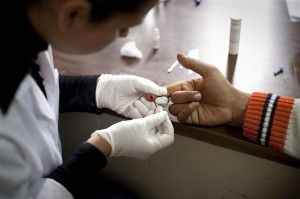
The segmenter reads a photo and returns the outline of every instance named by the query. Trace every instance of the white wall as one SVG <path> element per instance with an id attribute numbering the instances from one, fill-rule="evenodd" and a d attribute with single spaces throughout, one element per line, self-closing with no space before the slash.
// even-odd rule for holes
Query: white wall
<path id="1" fill-rule="evenodd" d="M 275 162 L 259 158 L 246 154 L 178 135 L 175 135 L 175 141 L 171 146 L 164 150 L 159 152 L 148 159 L 142 160 L 121 157 L 115 158 L 109 158 L 107 167 L 100 174 L 124 185 L 134 191 L 143 199 L 197 199 L 201 198 L 208 199 L 238 199 L 242 198 L 269 199 L 300 199 L 300 169 L 288 166 Z M 63 113 L 60 118 L 60 127 L 62 142 L 63 152 L 65 156 L 71 153 L 71 151 L 83 141 L 96 129 L 105 128 L 116 122 L 120 121 L 120 118 L 106 114 L 96 115 L 81 113 Z M 72 134 L 72 137 L 66 134 Z"/>

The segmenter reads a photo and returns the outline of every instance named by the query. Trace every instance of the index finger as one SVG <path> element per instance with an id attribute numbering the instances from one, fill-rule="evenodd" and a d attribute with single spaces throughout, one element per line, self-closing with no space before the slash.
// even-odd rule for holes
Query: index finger
<path id="1" fill-rule="evenodd" d="M 167 89 L 167 97 L 171 97 L 169 96 L 176 91 L 180 91 L 182 87 L 182 82 L 178 82 L 176 83 L 170 84 L 164 87 Z"/>
<path id="2" fill-rule="evenodd" d="M 196 91 L 175 91 L 177 92 L 172 93 L 171 98 L 172 102 L 175 103 L 184 103 L 195 102 L 200 101 L 202 97 L 200 92 Z"/>
<path id="3" fill-rule="evenodd" d="M 183 54 L 177 54 L 177 58 L 180 64 L 184 67 L 188 69 L 190 69 L 197 73 L 203 77 L 206 77 L 207 75 L 208 69 L 213 68 L 213 66 L 205 63 L 201 61 L 188 57 Z"/>

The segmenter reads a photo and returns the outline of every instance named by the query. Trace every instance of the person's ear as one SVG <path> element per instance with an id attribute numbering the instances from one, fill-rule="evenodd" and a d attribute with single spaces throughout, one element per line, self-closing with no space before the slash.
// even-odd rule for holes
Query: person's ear
<path id="1" fill-rule="evenodd" d="M 82 30 L 86 27 L 89 22 L 90 18 L 90 14 L 91 6 L 88 1 L 82 0 L 74 0 L 70 1 L 64 1 L 60 6 L 59 12 L 58 15 L 58 21 L 60 30 L 64 32 L 69 31 L 78 31 Z"/>

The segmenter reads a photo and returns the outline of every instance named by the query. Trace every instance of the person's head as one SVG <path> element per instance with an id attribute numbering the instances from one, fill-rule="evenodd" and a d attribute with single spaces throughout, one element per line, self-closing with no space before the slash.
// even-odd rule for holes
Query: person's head
<path id="1" fill-rule="evenodd" d="M 49 43 L 56 49 L 62 52 L 76 54 L 81 54 L 94 52 L 102 49 L 114 40 L 117 36 L 126 37 L 129 28 L 138 24 L 141 23 L 144 17 L 148 12 L 159 0 L 28 0 L 27 13 L 28 17 L 34 28 L 43 39 Z"/>

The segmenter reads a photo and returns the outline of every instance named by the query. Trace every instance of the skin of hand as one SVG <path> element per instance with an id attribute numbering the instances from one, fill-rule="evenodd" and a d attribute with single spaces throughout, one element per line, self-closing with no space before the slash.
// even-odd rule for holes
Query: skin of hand
<path id="1" fill-rule="evenodd" d="M 104 139 L 100 136 L 93 136 L 91 137 L 86 141 L 93 145 L 97 148 L 107 157 L 111 154 L 111 145 Z"/>
<path id="2" fill-rule="evenodd" d="M 244 119 L 247 106 L 249 100 L 250 94 L 240 91 L 233 87 L 230 83 L 216 67 L 192 58 L 189 58 L 182 54 L 178 54 L 177 58 L 180 64 L 184 67 L 192 70 L 202 76 L 196 79 L 187 80 L 166 86 L 168 92 L 168 96 L 170 96 L 173 103 L 169 107 L 169 111 L 172 115 L 176 116 L 178 121 L 183 123 L 206 126 L 213 126 L 231 123 L 242 124 Z"/>

